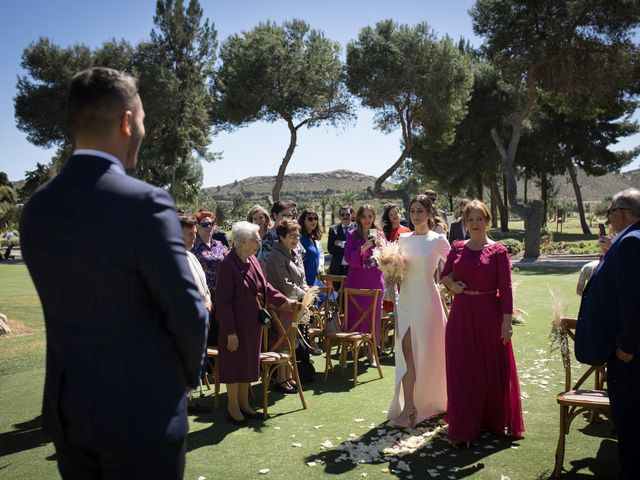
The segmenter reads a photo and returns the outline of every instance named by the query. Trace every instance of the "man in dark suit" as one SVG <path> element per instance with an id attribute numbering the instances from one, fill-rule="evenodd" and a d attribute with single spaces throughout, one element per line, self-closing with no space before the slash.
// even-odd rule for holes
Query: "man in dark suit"
<path id="1" fill-rule="evenodd" d="M 112 69 L 94 68 L 76 74 L 70 83 L 67 106 L 76 149 L 57 177 L 34 193 L 24 208 L 21 224 L 21 250 L 43 306 L 47 334 L 46 373 L 43 407 L 43 428 L 53 439 L 62 478 L 152 478 L 174 479 L 183 478 L 187 422 L 187 392 L 198 385 L 206 340 L 207 316 L 188 266 L 181 230 L 173 201 L 166 192 L 126 175 L 125 168 L 134 168 L 144 131 L 144 112 L 135 78 Z"/>
<path id="2" fill-rule="evenodd" d="M 462 198 L 459 203 L 459 209 L 457 213 L 457 219 L 451 223 L 449 230 L 449 241 L 451 245 L 456 241 L 460 240 L 464 240 L 468 238 L 468 233 L 464 224 L 463 211 L 466 206 L 470 201 L 468 198 Z"/>
<path id="3" fill-rule="evenodd" d="M 576 330 L 576 357 L 581 362 L 593 365 L 607 364 L 607 382 L 613 420 L 618 438 L 621 467 L 619 479 L 635 479 L 640 471 L 640 436 L 640 410 L 637 405 L 640 394 L 640 301 L 638 301 L 640 264 L 640 190 L 630 189 L 615 194 L 606 213 L 613 230 L 619 232 L 612 240 L 611 246 L 600 262 L 583 292 Z"/>
<path id="4" fill-rule="evenodd" d="M 330 227 L 328 241 L 328 250 L 331 255 L 331 260 L 329 270 L 329 274 L 338 275 L 347 275 L 348 271 L 348 265 L 343 261 L 344 253 L 344 248 L 348 233 L 352 230 L 356 228 L 356 224 L 351 220 L 351 207 L 347 205 L 340 208 L 339 212 L 340 222 Z M 337 290 L 339 287 L 339 283 L 333 287 Z"/>

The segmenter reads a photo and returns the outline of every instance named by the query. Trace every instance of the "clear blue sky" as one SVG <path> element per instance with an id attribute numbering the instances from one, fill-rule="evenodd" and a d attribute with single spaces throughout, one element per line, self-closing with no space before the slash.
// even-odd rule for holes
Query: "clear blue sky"
<path id="1" fill-rule="evenodd" d="M 55 44 L 66 47 L 80 42 L 94 48 L 110 38 L 123 38 L 132 43 L 148 38 L 153 25 L 156 0 L 25 0 L 5 2 L 0 25 L 0 167 L 13 181 L 23 179 L 25 171 L 33 169 L 37 162 L 48 163 L 53 151 L 32 146 L 15 126 L 13 100 L 23 50 L 40 37 L 47 37 Z M 220 42 L 231 34 L 249 30 L 259 22 L 267 19 L 279 22 L 293 18 L 301 18 L 345 47 L 348 41 L 355 38 L 362 27 L 387 18 L 410 24 L 427 21 L 440 36 L 447 34 L 456 40 L 462 36 L 479 46 L 480 40 L 473 35 L 470 18 L 467 13 L 473 0 L 327 0 L 320 2 L 293 0 L 200 0 L 206 16 L 214 23 Z M 338 129 L 322 127 L 300 132 L 296 149 L 287 172 L 319 172 L 345 168 L 376 176 L 380 175 L 393 163 L 400 153 L 399 132 L 386 135 L 372 129 L 372 112 L 360 108 L 357 123 Z M 288 129 L 284 123 L 267 124 L 258 123 L 230 133 L 211 138 L 210 150 L 223 153 L 222 161 L 204 165 L 204 186 L 222 185 L 254 175 L 275 175 L 289 140 Z M 640 134 L 619 143 L 619 148 L 633 148 L 640 143 Z M 632 166 L 638 167 L 640 163 L 637 159 Z"/>

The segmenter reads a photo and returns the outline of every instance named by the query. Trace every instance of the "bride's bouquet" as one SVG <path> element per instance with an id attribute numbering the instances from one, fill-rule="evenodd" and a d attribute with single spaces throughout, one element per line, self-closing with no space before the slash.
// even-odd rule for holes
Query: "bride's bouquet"
<path id="1" fill-rule="evenodd" d="M 404 274 L 406 267 L 406 258 L 400 253 L 399 246 L 397 242 L 385 243 L 379 248 L 375 249 L 372 256 L 375 260 L 379 268 L 383 273 L 385 277 L 396 283 L 400 283 Z"/>

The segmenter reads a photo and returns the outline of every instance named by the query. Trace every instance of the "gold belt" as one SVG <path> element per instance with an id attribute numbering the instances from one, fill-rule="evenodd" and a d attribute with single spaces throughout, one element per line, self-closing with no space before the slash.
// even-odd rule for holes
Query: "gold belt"
<path id="1" fill-rule="evenodd" d="M 462 294 L 475 296 L 480 295 L 485 295 L 496 294 L 498 290 L 487 291 L 485 292 L 473 290 L 464 289 L 466 290 L 463 290 Z"/>

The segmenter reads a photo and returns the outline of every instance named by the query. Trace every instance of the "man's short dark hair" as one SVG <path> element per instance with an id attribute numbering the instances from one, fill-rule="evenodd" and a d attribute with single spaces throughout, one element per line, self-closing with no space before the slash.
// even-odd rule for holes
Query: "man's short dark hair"
<path id="1" fill-rule="evenodd" d="M 182 214 L 178 214 L 178 219 L 180 223 L 182 228 L 191 228 L 197 225 L 197 221 L 194 215 L 181 213 Z"/>
<path id="2" fill-rule="evenodd" d="M 72 79 L 69 86 L 67 102 L 67 109 L 72 129 L 75 134 L 85 134 L 94 135 L 111 128 L 114 122 L 127 110 L 134 112 L 137 108 L 136 99 L 139 88 L 137 79 L 129 74 L 108 68 L 100 67 L 94 67 L 77 73 Z"/>

